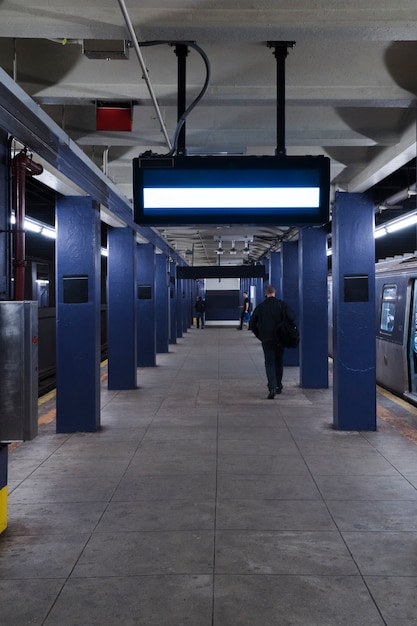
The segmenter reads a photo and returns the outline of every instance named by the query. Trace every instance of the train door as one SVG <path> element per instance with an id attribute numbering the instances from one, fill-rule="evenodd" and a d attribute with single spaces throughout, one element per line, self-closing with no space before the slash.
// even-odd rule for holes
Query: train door
<path id="1" fill-rule="evenodd" d="M 410 385 L 410 392 L 417 395 L 417 280 L 414 280 L 412 287 L 412 301 L 410 320 L 410 326 L 408 350 Z"/>

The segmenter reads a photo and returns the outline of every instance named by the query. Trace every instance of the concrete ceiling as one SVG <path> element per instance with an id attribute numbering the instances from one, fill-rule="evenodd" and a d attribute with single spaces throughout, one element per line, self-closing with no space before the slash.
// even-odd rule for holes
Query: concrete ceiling
<path id="1" fill-rule="evenodd" d="M 0 65 L 82 149 L 93 162 L 100 167 L 127 198 L 132 199 L 132 159 L 145 151 L 167 154 L 173 141 L 177 119 L 177 58 L 173 44 L 142 46 L 148 41 L 193 41 L 203 50 L 210 63 L 208 91 L 186 120 L 186 144 L 187 154 L 217 154 L 274 155 L 277 145 L 277 64 L 268 41 L 295 41 L 285 61 L 286 128 L 285 142 L 288 155 L 325 155 L 331 158 L 332 191 L 373 192 L 378 204 L 415 182 L 415 169 L 408 165 L 416 155 L 417 38 L 417 5 L 415 0 L 344 0 L 264 0 L 251 1 L 161 0 L 74 0 L 70 3 L 63 0 L 0 0 Z M 254 262 L 270 249 L 278 249 L 281 240 L 297 238 L 297 230 L 286 227 L 231 227 L 167 228 L 159 232 L 190 263 L 197 265 Z M 133 102 L 133 125 L 131 132 L 96 131 L 96 101 L 122 101 Z M 207 75 L 203 58 L 191 47 L 186 60 L 187 106 L 199 94 Z M 130 41 L 125 60 L 91 59 L 85 54 L 104 40 L 116 50 L 122 41 Z M 237 255 L 229 255 L 227 242 L 224 255 L 217 254 L 219 236 L 226 242 L 236 241 Z M 246 238 L 252 239 L 249 255 L 242 252 Z M 402 173 L 390 187 L 384 183 L 397 172 Z M 138 54 L 130 27 L 140 45 Z M 148 79 L 144 80 L 141 56 Z"/>

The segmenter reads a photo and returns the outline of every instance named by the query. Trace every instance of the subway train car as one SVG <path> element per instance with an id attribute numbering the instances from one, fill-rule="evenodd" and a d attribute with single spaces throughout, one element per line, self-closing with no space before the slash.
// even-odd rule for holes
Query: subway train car
<path id="1" fill-rule="evenodd" d="M 56 387 L 56 319 L 55 296 L 55 271 L 54 262 L 49 259 L 42 259 L 27 257 L 26 262 L 25 299 L 38 302 L 38 395 L 41 396 Z M 102 360 L 107 358 L 107 324 L 106 281 L 107 264 L 105 258 L 102 257 L 101 267 L 102 295 L 100 327 L 101 339 L 101 356 Z"/>
<path id="2" fill-rule="evenodd" d="M 375 265 L 376 362 L 376 380 L 379 385 L 417 406 L 417 253 L 380 261 Z M 332 280 L 329 276 L 329 355 L 332 356 Z"/>
<path id="3" fill-rule="evenodd" d="M 417 405 L 417 256 L 414 254 L 379 262 L 376 266 L 376 376 L 378 384 L 409 401 Z"/>

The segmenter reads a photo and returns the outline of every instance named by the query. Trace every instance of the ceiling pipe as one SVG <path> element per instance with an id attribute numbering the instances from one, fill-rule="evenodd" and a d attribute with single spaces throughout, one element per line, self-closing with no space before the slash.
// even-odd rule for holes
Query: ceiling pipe
<path id="1" fill-rule="evenodd" d="M 268 47 L 273 48 L 276 61 L 276 77 L 277 99 L 277 122 L 276 127 L 277 137 L 276 156 L 286 156 L 285 117 L 285 107 L 286 101 L 285 88 L 286 84 L 285 77 L 285 62 L 288 52 L 288 48 L 292 48 L 296 43 L 293 41 L 271 41 L 267 43 Z"/>
<path id="2" fill-rule="evenodd" d="M 405 200 L 409 199 L 410 195 L 415 195 L 417 183 L 415 183 L 391 196 L 382 202 L 376 207 L 384 207 L 389 208 Z"/>
<path id="3" fill-rule="evenodd" d="M 172 150 L 172 145 L 166 129 L 166 126 L 164 121 L 150 80 L 149 75 L 136 35 L 135 31 L 126 7 L 124 0 L 118 0 L 119 5 L 123 15 L 134 48 L 143 73 L 143 78 L 145 81 L 159 121 L 161 129 L 164 135 L 169 150 Z"/>
<path id="4" fill-rule="evenodd" d="M 178 90 L 177 113 L 177 121 L 180 121 L 186 110 L 186 60 L 188 53 L 188 48 L 186 44 L 176 44 L 175 49 L 175 54 L 177 55 L 178 79 Z M 184 121 L 178 136 L 177 153 L 180 155 L 186 155 L 186 125 Z"/>
<path id="5" fill-rule="evenodd" d="M 25 246 L 25 230 L 24 232 L 25 209 L 26 175 L 40 175 L 43 171 L 43 167 L 33 161 L 28 157 L 25 149 L 13 158 L 12 163 L 13 186 L 12 189 L 12 201 L 15 214 L 14 253 L 14 300 L 20 301 L 24 299 L 25 269 L 26 265 Z"/>

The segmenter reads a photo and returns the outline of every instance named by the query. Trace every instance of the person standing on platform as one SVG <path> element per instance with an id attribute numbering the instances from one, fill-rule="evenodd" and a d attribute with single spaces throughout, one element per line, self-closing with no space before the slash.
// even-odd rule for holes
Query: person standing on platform
<path id="1" fill-rule="evenodd" d="M 251 317 L 249 328 L 261 342 L 264 354 L 266 375 L 267 377 L 269 394 L 266 399 L 272 399 L 278 394 L 282 393 L 283 359 L 284 346 L 280 344 L 278 339 L 279 327 L 283 319 L 284 306 L 286 307 L 287 313 L 291 319 L 296 319 L 293 313 L 286 304 L 276 298 L 276 291 L 275 287 L 271 285 L 267 285 L 265 289 L 265 300 L 256 307 Z"/>
<path id="2" fill-rule="evenodd" d="M 244 291 L 243 294 L 244 301 L 243 303 L 242 310 L 240 318 L 240 325 L 237 330 L 242 330 L 243 328 L 243 324 L 245 320 L 245 316 L 251 315 L 250 314 L 250 300 L 248 294 L 248 292 Z"/>
<path id="3" fill-rule="evenodd" d="M 200 326 L 200 320 L 201 322 L 201 328 L 204 329 L 205 325 L 205 302 L 202 298 L 201 296 L 198 296 L 195 304 L 196 318 L 196 325 L 198 330 Z"/>

